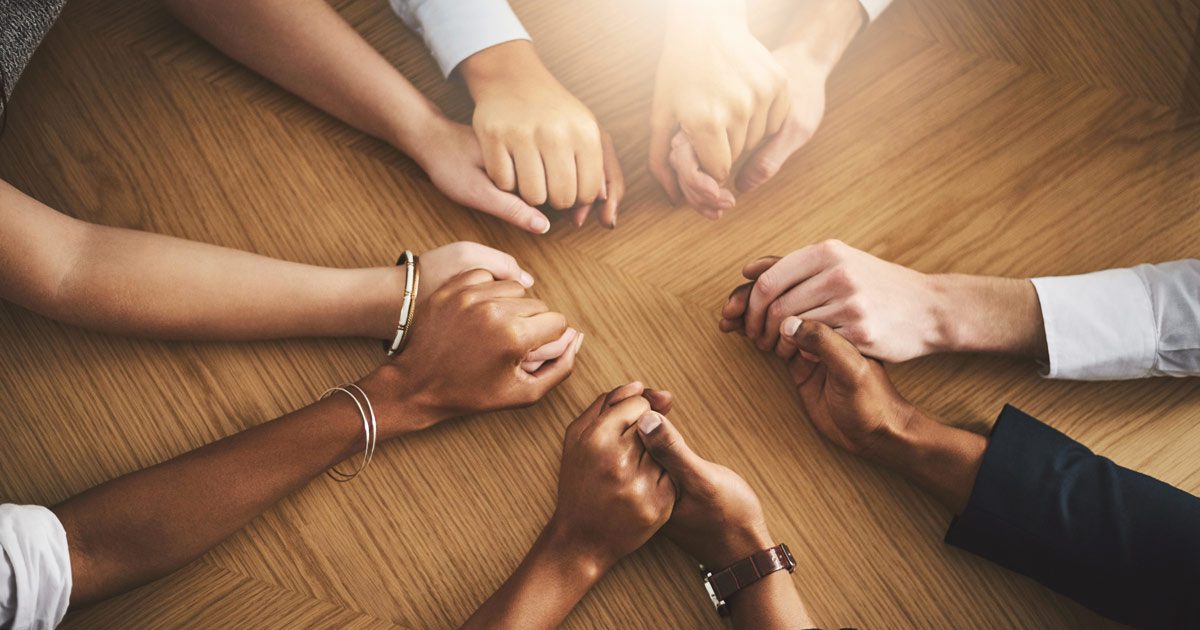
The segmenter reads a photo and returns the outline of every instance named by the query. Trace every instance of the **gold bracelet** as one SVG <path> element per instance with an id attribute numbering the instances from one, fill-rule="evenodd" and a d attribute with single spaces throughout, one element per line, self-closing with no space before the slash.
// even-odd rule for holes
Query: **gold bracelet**
<path id="1" fill-rule="evenodd" d="M 398 353 L 403 347 L 408 328 L 411 323 L 415 304 L 417 273 L 416 265 L 417 259 L 410 250 L 405 250 L 396 262 L 397 266 L 404 264 L 406 273 L 406 278 L 401 310 L 398 322 L 396 335 L 390 344 L 384 341 L 384 346 L 389 357 Z"/>

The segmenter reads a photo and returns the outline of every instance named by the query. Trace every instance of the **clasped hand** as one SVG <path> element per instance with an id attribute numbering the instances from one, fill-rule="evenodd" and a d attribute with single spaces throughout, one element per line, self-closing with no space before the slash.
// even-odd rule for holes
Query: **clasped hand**
<path id="1" fill-rule="evenodd" d="M 563 547 L 576 550 L 582 562 L 602 573 L 624 556 L 641 547 L 660 527 L 675 544 L 707 566 L 719 568 L 772 545 L 759 500 L 746 482 L 731 470 L 703 459 L 692 450 L 666 415 L 673 399 L 668 392 L 647 389 L 635 381 L 598 398 L 566 431 L 559 483 L 557 507 L 547 529 L 570 542 Z"/>

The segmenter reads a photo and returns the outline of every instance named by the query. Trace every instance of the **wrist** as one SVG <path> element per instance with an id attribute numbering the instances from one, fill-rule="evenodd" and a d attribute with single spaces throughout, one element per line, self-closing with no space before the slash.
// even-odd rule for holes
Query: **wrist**
<path id="1" fill-rule="evenodd" d="M 424 398 L 420 390 L 412 387 L 403 376 L 410 371 L 399 365 L 399 360 L 383 364 L 357 382 L 367 395 L 376 414 L 380 439 L 387 440 L 420 430 L 446 419 L 445 415 Z"/>
<path id="2" fill-rule="evenodd" d="M 786 39 L 787 43 L 776 49 L 775 54 L 786 66 L 793 67 L 799 63 L 820 69 L 827 77 L 865 23 L 866 17 L 859 0 L 822 0 L 804 5 L 794 19 L 795 26 Z"/>
<path id="3" fill-rule="evenodd" d="M 567 527 L 556 516 L 547 523 L 534 547 L 538 556 L 554 566 L 555 571 L 570 584 L 577 585 L 585 591 L 601 579 L 616 563 L 620 558 L 608 551 L 578 539 L 576 534 L 577 528 Z"/>
<path id="4" fill-rule="evenodd" d="M 539 82 L 551 76 L 540 60 L 531 42 L 527 40 L 514 40 L 489 47 L 470 56 L 460 64 L 460 71 L 472 97 L 477 103 L 492 94 L 501 92 L 522 91 L 528 84 Z"/>
<path id="5" fill-rule="evenodd" d="M 1022 279 L 951 274 L 936 274 L 927 276 L 932 297 L 933 326 L 930 335 L 933 351 L 954 352 L 985 352 L 1015 354 L 1041 358 L 1046 356 L 1044 326 L 1036 290 L 1030 281 Z"/>
<path id="6" fill-rule="evenodd" d="M 392 109 L 393 114 L 388 121 L 383 139 L 397 149 L 421 164 L 423 153 L 427 152 L 430 146 L 430 139 L 434 137 L 436 132 L 452 123 L 431 100 L 421 95 L 420 105 Z"/>
<path id="7" fill-rule="evenodd" d="M 739 524 L 725 530 L 719 543 L 706 557 L 697 558 L 709 571 L 717 571 L 725 568 L 759 551 L 770 548 L 776 544 L 773 540 L 765 524 L 760 522 Z"/>

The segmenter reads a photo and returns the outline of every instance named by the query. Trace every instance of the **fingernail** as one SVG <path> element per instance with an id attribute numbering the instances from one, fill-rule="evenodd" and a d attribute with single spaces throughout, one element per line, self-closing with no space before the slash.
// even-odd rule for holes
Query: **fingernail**
<path id="1" fill-rule="evenodd" d="M 534 278 L 528 272 L 522 271 L 519 277 L 519 282 L 523 287 L 528 288 L 532 287 L 534 283 Z"/>
<path id="2" fill-rule="evenodd" d="M 550 227 L 550 221 L 543 215 L 539 214 L 533 218 L 530 224 L 531 227 L 536 233 L 543 234 L 549 231 Z"/>
<path id="3" fill-rule="evenodd" d="M 651 411 L 642 415 L 638 422 L 638 429 L 642 434 L 647 435 L 655 431 L 662 423 L 662 416 L 656 412 Z"/>
<path id="4" fill-rule="evenodd" d="M 581 332 L 579 332 L 574 343 L 575 350 L 577 353 L 583 343 L 585 335 Z"/>
<path id="5" fill-rule="evenodd" d="M 794 316 L 790 316 L 784 320 L 781 326 L 781 330 L 782 334 L 788 337 L 794 336 L 794 335 L 802 323 L 801 319 Z"/>

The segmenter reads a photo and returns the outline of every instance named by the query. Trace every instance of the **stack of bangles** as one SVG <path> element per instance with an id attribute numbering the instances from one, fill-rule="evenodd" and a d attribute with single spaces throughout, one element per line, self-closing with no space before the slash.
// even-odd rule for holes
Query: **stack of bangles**
<path id="1" fill-rule="evenodd" d="M 341 471 L 335 465 L 326 473 L 338 482 L 347 482 L 355 478 L 367 468 L 374 454 L 377 437 L 377 427 L 376 416 L 367 394 L 358 385 L 350 383 L 325 390 L 320 399 L 324 399 L 337 392 L 341 392 L 351 397 L 359 411 L 362 419 L 365 436 L 365 443 L 362 461 L 354 471 L 349 473 Z M 361 394 L 362 401 L 358 400 Z"/>
<path id="2" fill-rule="evenodd" d="M 377 439 L 377 424 L 375 412 L 367 395 L 358 385 L 350 383 L 328 389 L 321 395 L 322 400 L 340 391 L 351 397 L 359 411 L 362 419 L 365 437 L 365 443 L 362 461 L 353 472 L 343 472 L 335 466 L 326 473 L 339 482 L 346 482 L 352 480 L 365 470 L 373 457 Z M 405 286 L 396 336 L 390 344 L 385 341 L 384 346 L 389 357 L 394 356 L 403 350 L 408 340 L 407 333 L 411 327 L 414 316 L 419 285 L 419 258 L 407 249 L 396 262 L 397 266 L 404 265 L 406 273 Z"/>

